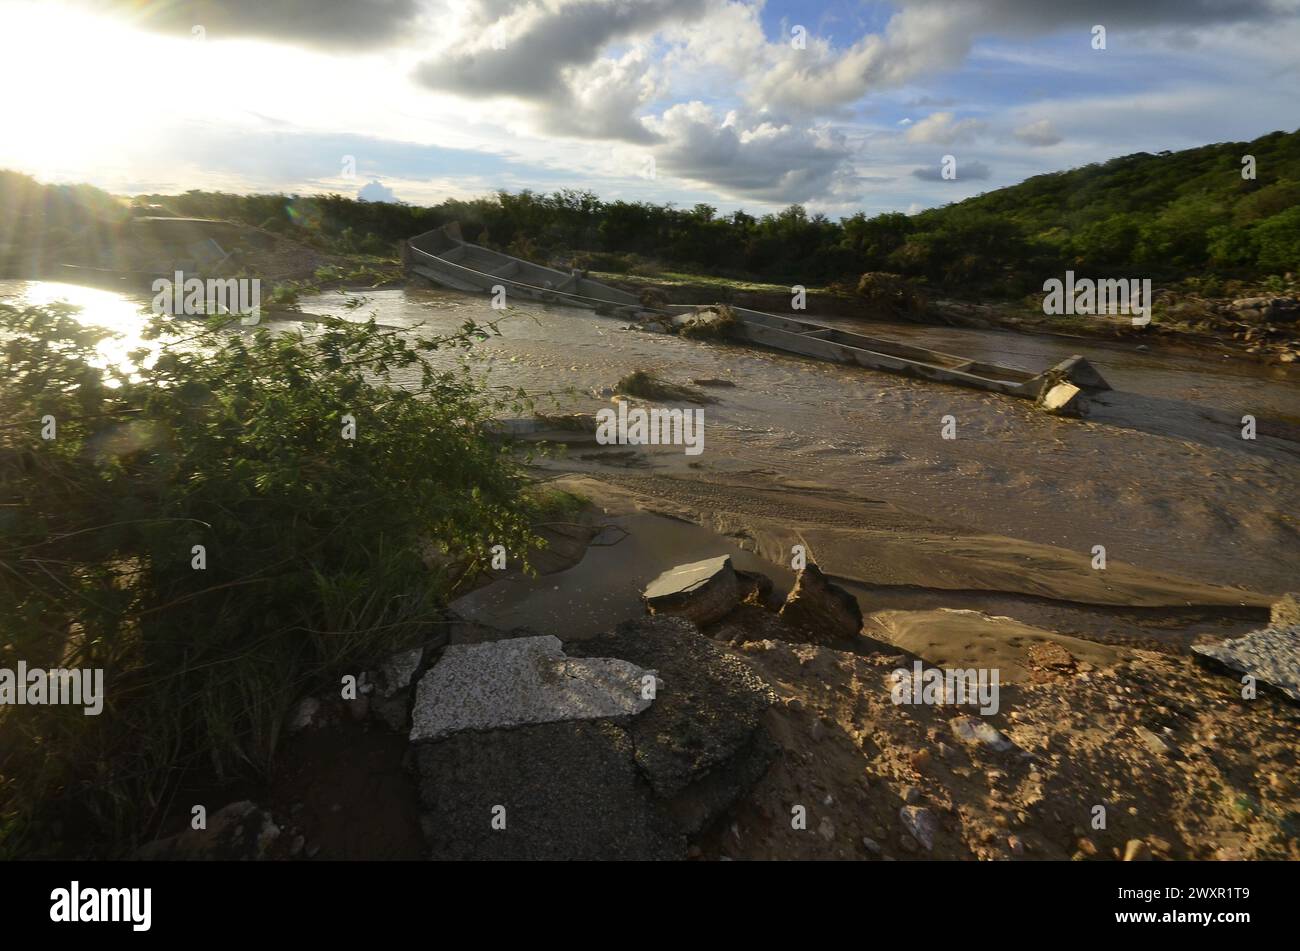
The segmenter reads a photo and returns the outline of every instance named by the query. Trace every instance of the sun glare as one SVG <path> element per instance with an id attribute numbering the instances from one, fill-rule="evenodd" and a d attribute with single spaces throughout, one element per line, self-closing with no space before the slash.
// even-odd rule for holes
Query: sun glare
<path id="1" fill-rule="evenodd" d="M 165 72 L 138 54 L 135 35 L 108 21 L 79 19 L 60 14 L 58 7 L 21 4 L 5 9 L 6 51 L 0 62 L 0 82 L 9 93 L 1 110 L 6 131 L 0 149 L 0 164 L 18 165 L 39 178 L 56 179 L 84 167 L 88 157 L 110 163 L 120 156 L 122 145 L 148 129 L 147 87 L 165 85 Z"/>

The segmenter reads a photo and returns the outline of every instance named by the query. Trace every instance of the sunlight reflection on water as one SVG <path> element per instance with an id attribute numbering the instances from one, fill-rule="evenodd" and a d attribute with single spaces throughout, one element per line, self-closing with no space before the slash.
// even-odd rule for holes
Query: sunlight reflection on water
<path id="1" fill-rule="evenodd" d="M 78 318 L 84 325 L 104 327 L 116 335 L 102 340 L 97 348 L 102 358 L 102 365 L 128 369 L 133 366 L 128 354 L 141 348 L 156 352 L 156 343 L 142 338 L 142 332 L 150 318 L 148 299 L 135 297 L 115 291 L 58 282 L 36 281 L 0 281 L 0 300 L 18 306 L 39 306 L 63 302 L 79 308 Z"/>

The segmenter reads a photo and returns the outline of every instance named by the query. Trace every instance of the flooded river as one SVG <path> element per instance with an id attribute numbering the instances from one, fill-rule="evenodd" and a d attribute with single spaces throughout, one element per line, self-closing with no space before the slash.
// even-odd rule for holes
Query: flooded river
<path id="1" fill-rule="evenodd" d="M 1048 418 L 1026 400 L 713 342 L 704 342 L 628 330 L 625 322 L 583 310 L 528 304 L 512 309 L 496 336 L 477 347 L 488 384 L 556 395 L 562 410 L 591 412 L 609 403 L 591 392 L 635 370 L 649 370 L 677 383 L 704 378 L 729 380 L 735 387 L 709 389 L 719 402 L 707 406 L 704 454 L 688 458 L 677 449 L 642 454 L 642 469 L 725 479 L 729 473 L 773 483 L 829 486 L 866 505 L 877 499 L 952 526 L 1086 552 L 1101 543 L 1110 559 L 1272 594 L 1300 587 L 1300 445 L 1291 440 L 1300 416 L 1300 382 L 1294 372 L 1215 354 L 1139 350 L 1133 345 L 996 331 L 872 323 L 855 327 L 872 334 L 1038 371 L 1076 352 L 1088 357 L 1113 386 L 1085 422 Z M 485 299 L 447 291 L 399 290 L 365 292 L 363 306 L 352 309 L 343 294 L 323 294 L 302 301 L 304 311 L 356 319 L 372 314 L 385 326 L 451 333 L 469 318 L 483 323 L 500 316 Z M 136 303 L 106 291 L 75 290 L 67 295 L 86 308 L 86 318 L 132 334 Z M 61 292 L 56 285 L 0 282 L 0 297 L 50 300 Z M 1241 439 L 1241 416 L 1258 419 L 1259 439 Z M 573 458 L 566 467 L 599 473 L 601 462 Z M 947 415 L 956 421 L 956 439 L 941 436 Z"/>

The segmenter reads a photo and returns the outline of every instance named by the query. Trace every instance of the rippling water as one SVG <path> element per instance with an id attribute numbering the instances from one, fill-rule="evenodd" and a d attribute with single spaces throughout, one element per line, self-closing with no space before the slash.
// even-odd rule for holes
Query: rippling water
<path id="1" fill-rule="evenodd" d="M 1264 591 L 1293 589 L 1300 564 L 1300 451 L 1295 443 L 1265 435 L 1255 441 L 1241 440 L 1239 418 L 1246 412 L 1260 419 L 1261 432 L 1300 420 L 1300 395 L 1294 374 L 1234 357 L 1138 350 L 1132 345 L 990 331 L 871 323 L 865 332 L 986 360 L 1042 369 L 1077 352 L 1088 357 L 1115 388 L 1086 423 L 1046 417 L 1025 400 L 736 346 L 631 331 L 624 322 L 582 310 L 529 304 L 508 312 L 500 333 L 476 347 L 489 385 L 556 394 L 562 409 L 590 412 L 609 403 L 591 392 L 635 370 L 651 370 L 679 383 L 701 378 L 729 379 L 736 387 L 709 390 L 720 401 L 707 407 L 703 472 L 742 472 L 767 479 L 832 485 L 851 497 L 874 498 L 974 529 L 1084 550 L 1105 542 L 1110 558 Z M 434 290 L 383 290 L 364 294 L 361 308 L 348 307 L 348 294 L 323 294 L 303 300 L 304 311 L 358 319 L 373 314 L 382 325 L 431 333 L 452 333 L 470 318 L 483 323 L 501 316 L 481 297 Z M 85 307 L 85 319 L 111 326 L 131 338 L 143 321 L 134 314 L 148 300 L 64 285 L 0 282 L 0 294 L 39 303 L 62 296 Z M 644 457 L 645 467 L 684 468 L 661 452 Z M 949 414 L 957 419 L 957 439 L 940 439 L 941 420 Z M 448 352 L 434 357 L 449 364 L 459 357 Z"/>

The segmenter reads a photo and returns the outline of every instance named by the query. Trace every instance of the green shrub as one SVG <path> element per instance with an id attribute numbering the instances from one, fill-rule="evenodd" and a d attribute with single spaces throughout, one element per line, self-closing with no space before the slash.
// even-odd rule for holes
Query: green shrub
<path id="1" fill-rule="evenodd" d="M 0 586 L 0 666 L 104 668 L 106 697 L 103 715 L 86 718 L 79 707 L 4 707 L 0 714 L 0 853 L 121 854 L 158 821 L 172 794 L 196 766 L 215 779 L 263 775 L 275 756 L 286 714 L 297 699 L 430 632 L 441 606 L 464 576 L 485 562 L 494 543 L 522 553 L 535 543 L 521 471 L 485 425 L 494 409 L 473 382 L 463 358 L 439 370 L 428 359 L 435 350 L 464 351 L 484 330 L 471 324 L 444 338 L 404 338 L 373 323 L 326 319 L 300 332 L 154 322 L 152 352 L 134 352 L 135 368 L 107 364 L 100 349 L 106 332 L 83 324 L 71 307 L 0 307 Z M 55 439 L 42 439 L 42 418 L 56 421 Z M 344 438 L 345 415 L 355 420 L 355 439 Z M 193 567 L 198 545 L 206 550 L 206 568 Z"/>
<path id="2" fill-rule="evenodd" d="M 1278 275 L 1300 269 L 1300 207 L 1294 207 L 1257 224 L 1254 228 L 1254 236 L 1259 249 L 1257 263 L 1261 271 Z"/>

